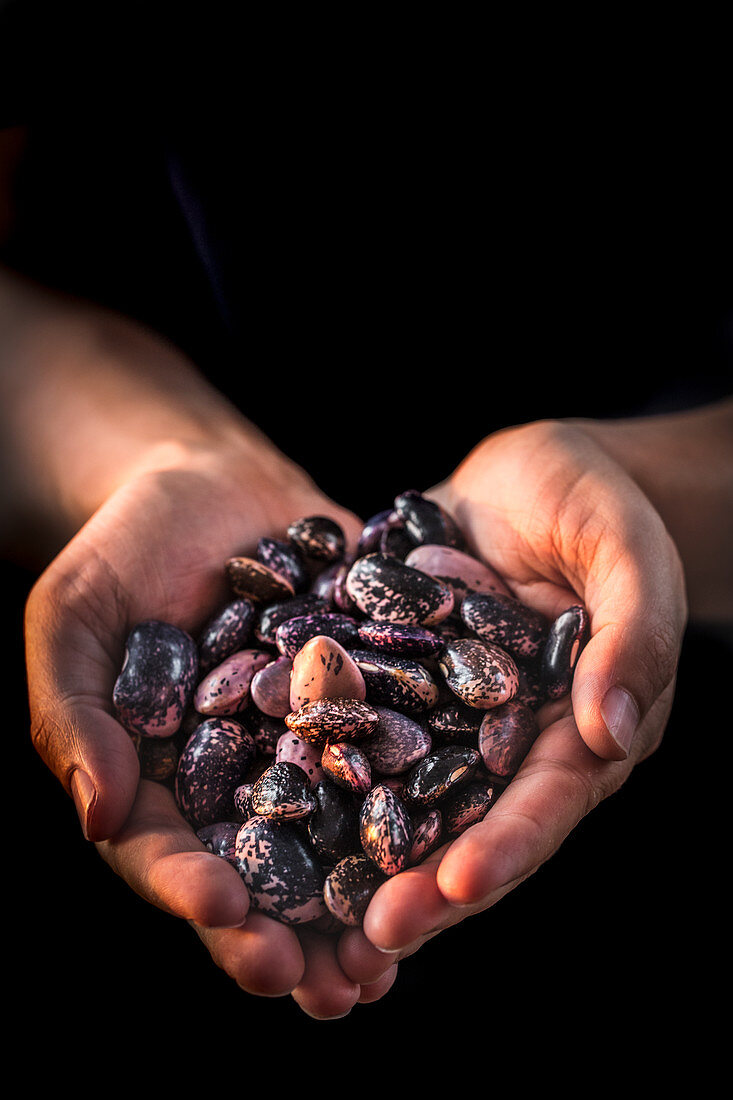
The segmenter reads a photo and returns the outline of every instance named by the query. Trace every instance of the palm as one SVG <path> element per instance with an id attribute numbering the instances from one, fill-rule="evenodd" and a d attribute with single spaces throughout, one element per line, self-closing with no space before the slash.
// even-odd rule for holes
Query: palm
<path id="1" fill-rule="evenodd" d="M 551 618 L 573 602 L 584 601 L 591 619 L 592 636 L 578 663 L 572 695 L 542 708 L 537 715 L 541 732 L 513 780 L 484 819 L 419 866 L 386 882 L 373 898 L 364 920 L 364 935 L 378 947 L 409 953 L 439 931 L 495 903 L 547 859 L 586 813 L 623 783 L 634 765 L 658 745 L 668 718 L 674 687 L 675 658 L 684 619 L 684 600 L 677 557 L 657 515 L 621 470 L 579 433 L 544 424 L 497 434 L 480 444 L 449 479 L 428 493 L 455 517 L 474 553 L 492 565 L 519 599 Z M 602 719 L 598 703 L 619 674 L 636 689 L 644 704 L 632 751 L 623 758 Z"/>
<path id="2" fill-rule="evenodd" d="M 195 634 L 226 593 L 224 561 L 233 554 L 253 551 L 261 534 L 281 534 L 296 515 L 330 512 L 352 540 L 361 528 L 356 519 L 309 488 L 275 500 L 245 494 L 223 470 L 214 476 L 178 471 L 141 478 L 114 494 L 55 561 L 37 585 L 28 606 L 28 664 L 31 713 L 36 747 L 67 788 L 71 791 L 70 746 L 74 740 L 74 765 L 94 777 L 97 792 L 87 831 L 111 866 L 136 890 L 158 906 L 194 922 L 216 958 L 228 941 L 237 958 L 231 965 L 247 970 L 242 983 L 272 995 L 292 988 L 307 969 L 307 938 L 258 914 L 249 914 L 245 928 L 215 933 L 211 927 L 238 923 L 249 905 L 244 885 L 228 863 L 206 852 L 180 814 L 168 789 L 139 779 L 137 756 L 131 739 L 111 713 L 111 692 L 121 665 L 126 635 L 138 620 L 159 617 Z"/>

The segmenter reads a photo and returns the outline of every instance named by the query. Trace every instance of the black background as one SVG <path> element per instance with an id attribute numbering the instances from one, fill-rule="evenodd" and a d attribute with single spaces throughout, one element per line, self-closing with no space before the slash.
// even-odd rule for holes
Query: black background
<path id="1" fill-rule="evenodd" d="M 447 475 L 474 442 L 497 427 L 548 416 L 616 416 L 684 407 L 730 392 L 731 295 L 728 224 L 718 208 L 674 186 L 675 149 L 665 172 L 651 169 L 641 140 L 619 160 L 600 134 L 593 143 L 585 118 L 558 130 L 545 125 L 540 104 L 515 146 L 480 111 L 402 111 L 388 129 L 344 122 L 332 94 L 310 115 L 297 96 L 258 98 L 256 110 L 165 117 L 167 137 L 197 133 L 199 160 L 227 184 L 221 261 L 235 328 L 224 330 L 203 266 L 160 175 L 158 112 L 141 102 L 92 114 L 87 98 L 35 97 L 28 79 L 8 121 L 23 122 L 27 105 L 38 138 L 21 198 L 22 231 L 5 258 L 39 278 L 114 306 L 164 331 L 331 494 L 366 518 L 407 487 L 425 488 Z M 47 1049 L 75 1051 L 80 1037 L 116 1065 L 149 1054 L 161 1075 L 190 1058 L 252 1073 L 252 1050 L 277 1059 L 285 1034 L 298 1053 L 285 1083 L 309 1073 L 322 1083 L 344 1058 L 382 1079 L 387 1054 L 400 1057 L 404 1081 L 415 1063 L 448 1066 L 461 1082 L 480 1072 L 487 1089 L 500 1068 L 526 1075 L 535 1052 L 553 1051 L 541 1065 L 555 1084 L 572 1075 L 578 1048 L 617 1068 L 655 1032 L 664 1036 L 645 1069 L 694 1053 L 703 1060 L 715 1029 L 709 989 L 723 982 L 728 936 L 720 887 L 725 882 L 731 640 L 725 630 L 691 624 L 682 653 L 676 702 L 662 746 L 611 799 L 596 808 L 541 870 L 493 909 L 443 934 L 401 965 L 397 983 L 383 1000 L 328 1023 L 308 1019 L 289 999 L 250 998 L 216 969 L 192 930 L 135 897 L 81 837 L 73 807 L 29 745 L 25 697 L 21 612 L 33 571 L 9 560 L 2 565 L 6 651 L 6 949 L 17 965 L 7 997 L 44 1025 Z"/>

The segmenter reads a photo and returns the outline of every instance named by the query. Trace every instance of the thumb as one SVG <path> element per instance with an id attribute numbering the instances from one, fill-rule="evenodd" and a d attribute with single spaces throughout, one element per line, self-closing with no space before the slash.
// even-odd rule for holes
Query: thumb
<path id="1" fill-rule="evenodd" d="M 637 732 L 650 708 L 675 678 L 687 613 L 684 580 L 679 556 L 658 514 L 641 494 L 633 501 L 595 516 L 601 525 L 601 537 L 594 541 L 594 551 L 586 572 L 584 597 L 591 621 L 591 636 L 577 661 L 571 694 L 573 709 L 580 736 L 597 756 L 614 761 L 630 756 Z"/>
<path id="2" fill-rule="evenodd" d="M 94 842 L 113 835 L 122 826 L 133 804 L 139 780 L 139 761 L 133 740 L 111 714 L 109 701 L 116 663 L 84 616 L 74 613 L 72 586 L 54 582 L 48 572 L 35 584 L 25 607 L 25 634 L 31 741 L 41 758 L 74 801 L 85 837 Z"/>

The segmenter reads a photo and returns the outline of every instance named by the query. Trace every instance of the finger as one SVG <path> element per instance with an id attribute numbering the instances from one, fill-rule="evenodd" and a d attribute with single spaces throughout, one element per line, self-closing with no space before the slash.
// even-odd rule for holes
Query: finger
<path id="1" fill-rule="evenodd" d="M 436 884 L 440 892 L 452 905 L 488 907 L 532 874 L 559 849 L 565 839 L 600 802 L 620 788 L 633 768 L 656 742 L 669 714 L 674 688 L 668 688 L 651 708 L 641 727 L 630 758 L 620 761 L 604 761 L 591 751 L 579 735 L 573 716 L 566 713 L 540 734 L 516 775 L 483 820 L 458 837 L 447 851 L 437 871 Z"/>
<path id="2" fill-rule="evenodd" d="M 78 585 L 43 578 L 33 589 L 26 606 L 25 629 L 31 738 L 38 753 L 68 793 L 73 797 L 85 836 L 94 842 L 113 835 L 122 827 L 133 803 L 139 778 L 139 760 L 131 737 L 109 712 L 116 656 L 106 650 L 99 638 L 115 637 L 116 631 L 112 618 L 112 598 L 97 621 Z"/>
<path id="3" fill-rule="evenodd" d="M 155 906 L 171 914 L 207 927 L 232 927 L 240 925 L 248 915 L 249 897 L 245 884 L 233 866 L 220 856 L 208 851 L 179 813 L 171 792 L 160 784 L 145 779 L 140 784 L 137 798 L 125 826 L 116 836 L 99 843 L 97 847 L 105 861 L 136 893 Z"/>
<path id="4" fill-rule="evenodd" d="M 539 736 L 520 769 L 485 818 L 419 866 L 390 879 L 378 889 L 364 917 L 364 933 L 376 947 L 406 954 L 416 950 L 422 942 L 473 914 L 488 909 L 538 869 L 553 854 L 591 808 L 622 784 L 632 767 L 631 761 L 603 761 L 592 752 L 580 737 L 566 702 L 563 714 Z M 648 725 L 664 719 L 655 713 L 647 719 Z M 641 753 L 641 738 L 636 749 Z"/>
<path id="5" fill-rule="evenodd" d="M 686 621 L 684 582 L 679 558 L 659 517 L 635 490 L 615 499 L 614 504 L 597 510 L 587 548 L 587 566 L 583 582 L 583 597 L 590 616 L 591 635 L 576 664 L 572 690 L 573 708 L 580 735 L 593 752 L 604 759 L 619 760 L 627 757 L 642 720 L 675 677 Z"/>
<path id="6" fill-rule="evenodd" d="M 337 958 L 344 973 L 354 982 L 363 985 L 373 983 L 380 979 L 390 970 L 397 960 L 397 954 L 380 951 L 367 939 L 361 927 L 352 927 L 346 929 L 339 937 L 337 943 Z"/>
<path id="7" fill-rule="evenodd" d="M 397 978 L 398 970 L 397 964 L 393 964 L 381 977 L 373 982 L 362 984 L 359 1002 L 361 1004 L 373 1003 L 385 996 L 393 986 Z"/>
<path id="8" fill-rule="evenodd" d="M 304 928 L 298 933 L 305 960 L 305 969 L 303 977 L 292 993 L 292 997 L 306 1015 L 319 1020 L 340 1018 L 348 1014 L 361 997 L 361 986 L 345 975 L 338 961 L 333 937 Z"/>
<path id="9" fill-rule="evenodd" d="M 243 991 L 257 996 L 278 997 L 290 995 L 303 978 L 305 961 L 298 939 L 292 928 L 276 921 L 264 914 L 250 911 L 243 927 L 228 929 L 195 927 L 197 934 L 209 952 L 215 964 L 232 978 Z"/>
<path id="10" fill-rule="evenodd" d="M 445 927 L 452 918 L 459 919 L 437 885 L 437 873 L 440 862 L 440 853 L 435 853 L 421 864 L 405 870 L 389 879 L 381 885 L 371 900 L 363 920 L 363 932 L 379 952 L 401 953 L 438 929 Z"/>

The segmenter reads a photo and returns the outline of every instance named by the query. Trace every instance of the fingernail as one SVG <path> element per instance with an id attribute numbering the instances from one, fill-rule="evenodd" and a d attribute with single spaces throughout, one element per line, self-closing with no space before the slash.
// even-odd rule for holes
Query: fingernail
<path id="1" fill-rule="evenodd" d="M 70 782 L 71 790 L 85 839 L 88 839 L 88 821 L 91 807 L 96 797 L 96 790 L 92 781 L 86 772 L 78 768 L 72 774 Z"/>
<path id="2" fill-rule="evenodd" d="M 621 687 L 613 686 L 606 694 L 601 705 L 601 712 L 608 729 L 614 739 L 626 755 L 628 755 L 639 721 L 639 712 L 637 704 L 631 695 Z"/>

